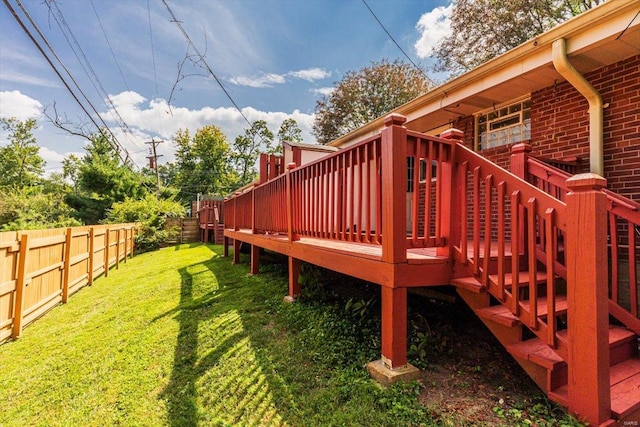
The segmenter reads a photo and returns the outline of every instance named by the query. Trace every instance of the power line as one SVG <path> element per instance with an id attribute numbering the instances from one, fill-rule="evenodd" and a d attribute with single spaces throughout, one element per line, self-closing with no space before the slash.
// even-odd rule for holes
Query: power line
<path id="1" fill-rule="evenodd" d="M 132 139 L 133 133 L 119 113 L 115 105 L 104 88 L 91 64 L 73 33 L 71 29 L 67 23 L 61 10 L 56 2 L 51 0 L 45 0 L 45 3 L 49 9 L 50 13 L 55 9 L 55 13 L 53 13 L 53 17 L 80 64 L 85 73 L 91 82 L 94 88 L 103 99 L 106 107 L 111 110 L 112 116 L 124 133 L 134 145 L 139 145 Z"/>
<path id="2" fill-rule="evenodd" d="M 206 61 L 204 57 L 200 52 L 187 33 L 183 27 L 181 23 L 176 17 L 172 10 L 169 6 L 166 0 L 162 0 L 164 5 L 170 14 L 174 23 L 178 26 L 186 40 L 189 46 L 195 51 L 198 56 L 200 61 L 204 64 L 206 71 L 210 73 L 232 104 L 249 126 L 251 126 L 251 123 L 240 108 L 224 86 L 221 81 L 213 71 Z"/>
<path id="3" fill-rule="evenodd" d="M 3 0 L 3 2 L 21 28 L 34 44 L 59 78 L 77 103 L 96 127 L 99 133 L 111 144 L 118 155 L 125 165 L 129 166 L 130 162 L 137 166 L 124 147 L 119 142 L 115 136 L 111 131 L 86 95 L 79 86 L 69 71 L 54 50 L 24 7 L 20 0 L 16 0 L 19 6 L 29 21 L 50 51 L 65 71 L 77 89 L 102 123 L 104 127 L 100 127 L 84 105 L 48 55 L 44 50 L 40 43 L 26 26 L 8 0 Z M 113 139 L 111 139 L 103 132 L 107 130 Z M 126 157 L 122 156 L 121 150 L 126 152 Z"/>
<path id="4" fill-rule="evenodd" d="M 389 38 L 397 47 L 410 62 L 416 69 L 420 71 L 420 72 L 430 84 L 435 87 L 436 83 L 430 78 L 427 75 L 421 67 L 419 67 L 405 51 L 396 41 L 380 20 L 376 15 L 368 4 L 366 0 L 362 0 L 363 3 L 377 22 L 387 35 Z"/>
<path id="5" fill-rule="evenodd" d="M 157 74 L 155 56 L 155 52 L 153 39 L 152 24 L 151 19 L 150 0 L 147 0 L 147 7 L 149 26 L 149 32 L 151 48 L 152 60 L 153 69 L 154 75 L 155 89 L 156 97 L 158 93 L 158 87 Z"/>

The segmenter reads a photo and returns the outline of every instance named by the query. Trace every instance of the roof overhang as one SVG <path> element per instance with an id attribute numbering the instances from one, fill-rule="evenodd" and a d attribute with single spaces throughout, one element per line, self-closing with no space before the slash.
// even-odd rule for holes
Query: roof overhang
<path id="1" fill-rule="evenodd" d="M 397 108 L 393 112 L 407 117 L 406 125 L 409 129 L 427 133 L 435 133 L 459 118 L 470 115 L 487 108 L 525 95 L 564 80 L 554 68 L 552 61 L 552 43 L 563 37 L 567 42 L 567 53 L 574 68 L 583 74 L 636 55 L 640 54 L 640 3 L 636 0 L 610 0 L 569 20 L 525 43 Z M 384 125 L 384 117 L 380 117 L 340 138 L 328 144 L 337 147 L 351 144 L 380 132 Z"/>

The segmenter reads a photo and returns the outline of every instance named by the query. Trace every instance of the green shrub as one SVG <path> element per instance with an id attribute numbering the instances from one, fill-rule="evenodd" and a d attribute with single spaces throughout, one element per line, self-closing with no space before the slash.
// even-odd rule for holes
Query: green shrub
<path id="1" fill-rule="evenodd" d="M 127 198 L 126 201 L 114 203 L 108 213 L 106 223 L 129 223 L 136 222 L 140 224 L 138 232 L 136 236 L 136 245 L 139 250 L 143 252 L 158 249 L 162 243 L 176 236 L 179 231 L 177 229 L 165 230 L 166 217 L 182 217 L 185 213 L 185 208 L 179 203 L 172 200 L 158 200 L 150 194 L 139 200 Z"/>

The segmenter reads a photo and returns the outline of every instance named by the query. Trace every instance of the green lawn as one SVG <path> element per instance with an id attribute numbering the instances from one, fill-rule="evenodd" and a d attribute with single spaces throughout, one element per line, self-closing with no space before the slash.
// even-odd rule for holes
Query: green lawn
<path id="1" fill-rule="evenodd" d="M 248 277 L 248 263 L 236 267 L 221 256 L 221 247 L 196 244 L 178 246 L 140 255 L 72 297 L 67 305 L 58 307 L 26 329 L 21 339 L 0 346 L 0 426 L 45 426 L 172 425 L 176 426 L 277 425 L 307 426 L 346 425 L 381 426 L 423 425 L 495 425 L 491 420 L 482 422 L 457 408 L 445 413 L 424 403 L 425 388 L 417 383 L 381 389 L 368 376 L 364 364 L 379 357 L 379 319 L 370 317 L 362 304 L 328 303 L 310 298 L 294 305 L 282 302 L 287 291 L 286 270 L 280 264 L 263 265 L 260 275 Z M 443 383 L 455 384 L 457 372 L 468 388 L 472 376 L 458 363 L 451 378 L 443 378 Z M 526 406 L 507 419 L 502 413 L 514 408 L 492 408 L 509 425 L 518 417 L 526 418 Z M 548 416 L 554 409 L 544 405 L 541 413 Z"/>

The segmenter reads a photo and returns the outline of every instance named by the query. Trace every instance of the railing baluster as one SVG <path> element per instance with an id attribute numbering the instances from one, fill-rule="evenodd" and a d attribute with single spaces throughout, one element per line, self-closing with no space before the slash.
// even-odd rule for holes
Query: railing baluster
<path id="1" fill-rule="evenodd" d="M 435 232 L 436 240 L 440 240 L 442 236 L 442 225 L 441 216 L 437 213 L 442 212 L 442 193 L 444 190 L 442 186 L 443 179 L 442 174 L 444 159 L 444 152 L 443 145 L 439 144 L 434 150 L 437 158 L 436 179 L 436 185 L 435 194 L 436 198 L 435 203 Z"/>
<path id="2" fill-rule="evenodd" d="M 364 222 L 362 219 L 363 199 L 363 186 L 364 182 L 363 177 L 363 167 L 364 163 L 362 160 L 362 147 L 358 147 L 357 150 L 358 176 L 358 191 L 357 214 L 357 228 L 354 226 L 356 234 L 356 239 L 358 242 L 362 242 L 362 237 L 363 233 L 362 226 Z"/>
<path id="3" fill-rule="evenodd" d="M 468 164 L 465 160 L 460 167 L 460 173 L 462 176 L 460 187 L 461 196 L 460 197 L 462 215 L 461 216 L 461 243 L 460 241 L 462 259 L 464 265 L 468 265 L 468 250 L 467 246 L 468 236 L 468 231 L 467 227 L 468 219 L 468 207 L 467 209 L 468 201 Z"/>
<path id="4" fill-rule="evenodd" d="M 557 233 L 554 233 L 554 208 L 548 208 L 545 213 L 545 217 L 546 253 L 547 290 L 547 343 L 551 348 L 556 348 L 556 335 L 557 323 L 556 319 L 555 272 L 555 263 L 557 248 Z"/>
<path id="5" fill-rule="evenodd" d="M 530 198 L 527 203 L 527 209 L 528 213 L 527 217 L 528 227 L 528 252 L 529 286 L 530 316 L 529 326 L 534 330 L 536 330 L 538 326 L 537 319 L 537 294 L 538 296 L 537 287 L 536 244 L 536 232 L 535 228 L 536 220 L 536 198 Z"/>
<path id="6" fill-rule="evenodd" d="M 511 287 L 512 301 L 512 305 L 511 310 L 513 314 L 517 316 L 519 312 L 519 290 L 518 286 L 519 276 L 519 254 L 520 236 L 519 213 L 520 209 L 519 202 L 519 197 L 520 193 L 516 190 L 511 195 L 511 235 L 512 257 L 512 267 L 511 271 L 512 283 Z"/>
<path id="7" fill-rule="evenodd" d="M 505 221 L 505 191 L 506 183 L 502 180 L 498 185 L 498 257 L 497 261 L 498 275 L 498 297 L 502 303 L 505 301 L 505 256 L 506 258 L 505 249 L 505 242 L 506 234 L 505 230 L 506 226 Z"/>
<path id="8" fill-rule="evenodd" d="M 476 167 L 473 171 L 473 237 L 473 271 L 476 276 L 479 274 L 480 259 L 480 167 Z"/>
<path id="9" fill-rule="evenodd" d="M 638 318 L 638 301 L 637 288 L 638 284 L 637 280 L 636 257 L 636 237 L 635 226 L 631 221 L 627 221 L 628 229 L 628 239 L 629 243 L 628 254 L 630 295 L 630 306 L 632 315 Z"/>
<path id="10" fill-rule="evenodd" d="M 484 287 L 489 287 L 489 270 L 491 255 L 491 234 L 492 212 L 492 175 L 490 174 L 485 177 L 485 203 L 484 212 L 485 216 L 484 243 L 484 251 L 483 266 L 482 283 Z"/>
<path id="11" fill-rule="evenodd" d="M 611 298 L 617 305 L 619 298 L 619 254 L 617 224 L 617 216 L 612 212 L 608 212 L 609 220 L 610 244 L 611 257 L 612 259 L 611 265 L 612 269 L 611 276 Z"/>
<path id="12" fill-rule="evenodd" d="M 431 213 L 433 208 L 431 201 L 432 190 L 431 190 L 433 171 L 433 158 L 432 153 L 434 149 L 434 141 L 425 141 L 426 153 L 425 189 L 424 194 L 425 199 L 424 226 L 424 238 L 425 244 L 431 236 Z M 436 221 L 439 221 L 440 215 L 436 215 Z M 436 238 L 441 237 L 436 234 Z"/>
<path id="13" fill-rule="evenodd" d="M 375 168 L 375 195 L 376 201 L 375 208 L 376 228 L 375 232 L 374 241 L 377 244 L 381 244 L 381 239 L 382 223 L 381 212 L 382 212 L 381 203 L 381 142 L 377 139 L 374 144 Z"/>
<path id="14" fill-rule="evenodd" d="M 370 148 L 371 144 L 367 144 L 365 147 L 365 160 L 364 167 L 366 171 L 366 181 L 365 204 L 365 219 L 366 223 L 365 242 L 367 243 L 371 243 L 371 179 L 371 165 L 370 158 L 371 152 Z"/>

